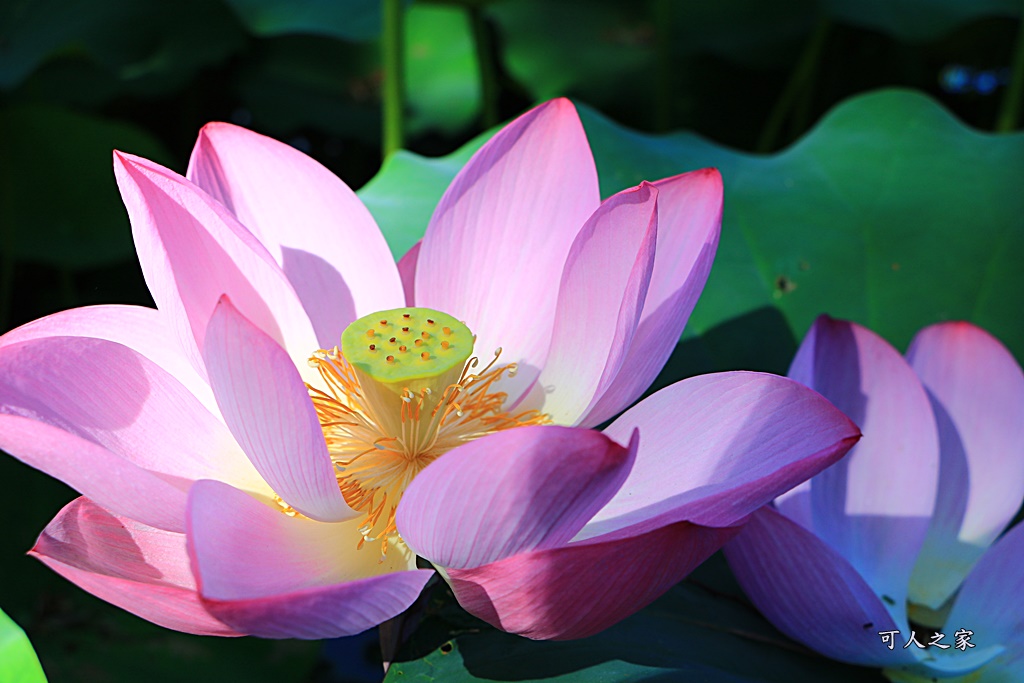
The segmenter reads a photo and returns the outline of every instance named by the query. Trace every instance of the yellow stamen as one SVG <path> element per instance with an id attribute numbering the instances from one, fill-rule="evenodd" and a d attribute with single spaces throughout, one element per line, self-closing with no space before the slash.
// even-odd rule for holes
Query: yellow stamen
<path id="1" fill-rule="evenodd" d="M 494 388 L 502 377 L 515 375 L 516 364 L 498 365 L 501 348 L 487 366 L 477 372 L 478 360 L 472 357 L 472 335 L 464 325 L 440 312 L 410 308 L 383 312 L 355 321 L 342 337 L 344 353 L 337 348 L 316 351 L 308 362 L 318 369 L 327 391 L 307 385 L 333 462 L 340 490 L 349 506 L 366 515 L 357 544 L 380 541 L 382 554 L 386 553 L 389 542 L 398 538 L 394 517 L 403 492 L 416 475 L 440 455 L 464 443 L 504 429 L 551 422 L 547 415 L 531 410 L 514 413 L 501 411 L 508 395 Z M 423 350 L 415 360 L 399 360 L 393 354 L 383 358 L 374 354 L 374 345 L 365 345 L 366 331 L 378 319 L 383 326 L 389 318 L 399 318 L 411 328 L 443 321 L 445 335 L 454 341 L 436 344 L 425 331 L 416 342 Z M 281 500 L 285 514 L 297 514 Z"/>

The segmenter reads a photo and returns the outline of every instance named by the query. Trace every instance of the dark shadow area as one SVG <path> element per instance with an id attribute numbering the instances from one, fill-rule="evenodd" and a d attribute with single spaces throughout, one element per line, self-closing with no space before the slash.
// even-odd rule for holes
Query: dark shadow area
<path id="1" fill-rule="evenodd" d="M 779 309 L 772 307 L 764 307 L 716 326 L 699 336 L 685 339 L 678 344 L 645 396 L 687 377 L 708 373 L 735 370 L 754 370 L 784 375 L 797 349 L 797 341 Z"/>
<path id="2" fill-rule="evenodd" d="M 282 247 L 282 269 L 295 290 L 313 326 L 320 348 L 328 349 L 340 343 L 340 337 L 348 323 L 357 318 L 355 304 L 350 288 L 334 266 L 318 255 L 298 249 Z"/>
<path id="3" fill-rule="evenodd" d="M 119 432 L 135 423 L 153 389 L 138 354 L 119 344 L 87 337 L 48 337 L 11 345 L 2 350 L 0 368 L 0 413 L 28 417 L 53 425 L 79 436 L 103 443 L 102 435 Z M 27 367 L 33 368 L 31 375 L 24 372 Z M 112 368 L 117 368 L 116 377 L 111 374 Z"/>
<path id="4" fill-rule="evenodd" d="M 498 631 L 460 610 L 445 583 L 439 583 L 429 596 L 421 625 L 399 653 L 395 666 L 411 681 L 419 671 L 444 681 L 446 672 L 463 670 L 480 679 L 502 681 L 542 680 L 575 673 L 583 680 L 610 680 L 677 681 L 688 680 L 722 682 L 749 680 L 788 683 L 794 680 L 878 683 L 884 680 L 876 670 L 840 665 L 809 651 L 778 633 L 735 590 L 734 581 L 718 554 L 694 574 L 644 610 L 597 635 L 579 640 L 537 642 Z"/>

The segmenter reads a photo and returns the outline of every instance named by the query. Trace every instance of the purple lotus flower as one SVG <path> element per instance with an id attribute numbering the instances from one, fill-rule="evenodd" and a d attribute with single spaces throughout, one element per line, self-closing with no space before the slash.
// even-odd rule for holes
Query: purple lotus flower
<path id="1" fill-rule="evenodd" d="M 396 266 L 369 212 L 346 186 L 314 161 L 286 145 L 231 125 L 213 124 L 202 130 L 186 178 L 141 158 L 115 153 L 115 168 L 144 274 L 158 310 L 108 305 L 67 311 L 29 324 L 0 338 L 0 447 L 82 492 L 43 532 L 33 551 L 48 566 L 98 596 L 161 625 L 191 633 L 316 638 L 354 634 L 398 614 L 413 602 L 433 572 L 416 568 L 416 552 L 439 566 L 465 607 L 502 628 L 541 639 L 592 634 L 648 603 L 729 539 L 747 514 L 838 459 L 859 436 L 855 427 L 821 396 L 788 379 L 752 373 L 712 375 L 683 381 L 645 400 L 602 432 L 590 430 L 639 398 L 669 356 L 707 276 L 718 238 L 722 196 L 718 172 L 703 170 L 628 189 L 601 202 L 593 160 L 579 119 L 568 100 L 555 100 L 520 116 L 478 151 L 445 192 L 422 241 Z"/>
<path id="2" fill-rule="evenodd" d="M 1024 572 L 1024 527 L 1018 526 L 1000 537 L 1024 500 L 1024 374 L 1010 353 L 988 333 L 968 323 L 943 323 L 923 329 L 912 342 L 905 360 L 888 344 L 865 327 L 822 317 L 815 323 L 793 361 L 789 376 L 823 393 L 860 425 L 865 436 L 844 460 L 758 511 L 742 532 L 726 546 L 727 559 L 753 603 L 784 633 L 829 657 L 856 664 L 885 667 L 890 680 L 928 681 L 955 676 L 957 681 L 1024 681 Z"/>

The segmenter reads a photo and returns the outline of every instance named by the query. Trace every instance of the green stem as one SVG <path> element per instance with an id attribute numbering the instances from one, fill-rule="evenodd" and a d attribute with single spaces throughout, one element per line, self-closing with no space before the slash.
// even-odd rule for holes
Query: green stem
<path id="1" fill-rule="evenodd" d="M 480 6 L 475 4 L 469 7 L 469 12 L 480 76 L 483 128 L 488 129 L 499 123 L 497 74 L 493 56 L 493 47 L 489 30 L 485 20 Z"/>
<path id="2" fill-rule="evenodd" d="M 819 19 L 790 77 L 771 112 L 756 146 L 756 151 L 763 153 L 771 151 L 776 147 L 778 136 L 787 117 L 804 89 L 810 85 L 830 28 L 829 21 L 824 17 Z"/>
<path id="3" fill-rule="evenodd" d="M 383 89 L 383 154 L 384 158 L 403 147 L 404 81 L 404 57 L 403 53 L 404 41 L 403 0 L 383 0 L 382 57 L 384 74 Z"/>
<path id="4" fill-rule="evenodd" d="M 675 92 L 671 57 L 673 0 L 655 0 L 653 15 L 655 26 L 655 46 L 657 86 L 655 90 L 654 114 L 655 118 L 654 124 L 657 131 L 666 133 L 672 126 L 672 103 Z"/>
<path id="5" fill-rule="evenodd" d="M 1024 16 L 1020 21 L 1013 57 L 1011 69 L 1011 79 L 1000 108 L 995 127 L 996 132 L 1011 132 L 1017 127 L 1022 97 L 1024 93 Z"/>

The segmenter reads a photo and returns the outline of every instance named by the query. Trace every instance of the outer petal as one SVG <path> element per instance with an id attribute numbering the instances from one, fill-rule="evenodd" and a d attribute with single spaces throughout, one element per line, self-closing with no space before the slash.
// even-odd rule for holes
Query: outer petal
<path id="1" fill-rule="evenodd" d="M 120 344 L 95 338 L 42 336 L 0 347 L 0 413 L 30 417 L 96 443 L 138 467 L 163 475 L 170 481 L 209 478 L 221 479 L 255 492 L 270 493 L 266 485 L 243 454 L 225 426 L 204 407 L 175 378 L 138 353 Z"/>
<path id="2" fill-rule="evenodd" d="M 21 342 L 50 337 L 86 337 L 112 341 L 127 347 L 147 358 L 166 371 L 181 383 L 215 415 L 219 415 L 212 393 L 207 383 L 189 362 L 184 350 L 175 340 L 173 327 L 169 326 L 167 317 L 157 310 L 138 306 L 116 305 L 103 305 L 78 308 L 59 312 L 25 324 L 0 337 L 0 348 Z"/>
<path id="3" fill-rule="evenodd" d="M 844 460 L 811 481 L 810 500 L 814 532 L 847 559 L 877 594 L 886 596 L 903 606 L 911 573 L 930 521 L 938 483 L 938 445 L 935 424 L 927 396 L 911 368 L 888 343 L 864 327 L 822 316 L 813 325 L 792 363 L 789 376 L 820 392 L 859 425 L 865 436 Z"/>
<path id="4" fill-rule="evenodd" d="M 361 518 L 342 523 L 323 523 L 300 517 L 290 517 L 236 489 L 212 480 L 195 483 L 189 494 L 188 545 L 194 574 L 198 577 L 200 591 L 210 610 L 235 628 L 270 637 L 330 637 L 358 632 L 397 614 L 411 604 L 431 572 L 403 571 L 415 567 L 414 558 L 393 546 L 383 562 L 377 545 L 370 544 L 359 550 Z M 398 571 L 412 576 L 391 581 L 380 575 Z"/>
<path id="5" fill-rule="evenodd" d="M 0 415 L 0 448 L 27 464 L 60 480 L 118 514 L 133 518 L 155 527 L 172 531 L 184 531 L 186 493 L 158 475 L 138 466 L 95 443 L 50 425 L 29 418 L 11 415 Z"/>
<path id="6" fill-rule="evenodd" d="M 602 543 L 573 544 L 559 548 L 522 553 L 475 569 L 448 570 L 448 579 L 460 604 L 470 612 L 501 629 L 536 639 L 573 639 L 592 635 L 645 607 L 684 577 L 734 535 L 736 528 L 714 529 L 679 522 L 636 537 Z"/>
<path id="7" fill-rule="evenodd" d="M 718 244 L 722 211 L 722 184 L 720 175 L 716 169 L 703 169 L 653 183 L 658 190 L 658 227 L 657 248 L 649 287 L 635 335 L 610 386 L 605 389 L 582 421 L 586 424 L 598 424 L 612 417 L 635 401 L 652 383 L 675 347 L 707 279 Z"/>
<path id="8" fill-rule="evenodd" d="M 639 186 L 619 193 L 605 201 L 580 231 L 568 255 L 559 290 L 555 324 L 547 361 L 538 381 L 545 394 L 543 409 L 558 424 L 576 424 L 600 398 L 617 376 L 637 329 L 653 269 L 658 231 L 657 191 L 652 184 L 644 183 Z M 588 426 L 597 423 L 588 419 Z"/>
<path id="9" fill-rule="evenodd" d="M 514 402 L 533 382 L 545 360 L 554 320 L 555 302 L 563 266 L 576 234 L 600 203 L 596 170 L 579 117 L 569 100 L 558 99 L 539 106 L 510 123 L 483 146 L 455 178 L 438 205 L 424 237 L 418 261 L 415 286 L 417 305 L 441 309 L 465 321 L 478 337 L 478 347 L 485 356 L 500 345 L 507 359 L 521 363 L 518 377 L 503 381 L 503 388 Z"/>
<path id="10" fill-rule="evenodd" d="M 946 635 L 952 640 L 955 631 L 961 628 L 974 631 L 972 642 L 980 649 L 987 645 L 1003 645 L 1007 651 L 1006 656 L 986 667 L 984 681 L 1017 681 L 1024 670 L 1024 574 L 1020 571 L 1024 562 L 1024 526 L 1018 525 L 995 543 L 976 564 L 962 585 L 946 624 Z M 1017 676 L 1009 675 L 1015 671 Z"/>
<path id="11" fill-rule="evenodd" d="M 229 636 L 242 635 L 208 613 L 200 601 L 190 569 L 184 535 L 150 527 L 128 518 L 116 516 L 86 498 L 78 498 L 67 505 L 43 531 L 31 553 L 56 572 L 98 597 L 163 627 L 195 634 Z"/>
<path id="12" fill-rule="evenodd" d="M 389 553 L 383 563 L 378 547 L 367 545 L 366 550 L 356 550 L 362 538 L 358 531 L 361 519 L 341 523 L 325 523 L 298 516 L 288 516 L 281 511 L 221 482 L 205 480 L 195 483 L 190 490 L 188 516 L 189 552 L 193 559 L 192 568 L 199 579 L 202 597 L 215 600 L 233 600 L 264 597 L 406 569 L 415 565 L 402 553 Z"/>
<path id="13" fill-rule="evenodd" d="M 633 434 L 626 449 L 596 431 L 541 425 L 500 432 L 459 447 L 435 461 L 417 476 L 403 495 L 396 522 L 404 540 L 417 553 L 438 566 L 462 569 L 490 563 L 522 552 L 556 548 L 566 543 L 619 488 L 629 471 L 637 446 L 637 434 Z"/>
<path id="14" fill-rule="evenodd" d="M 413 570 L 376 576 L 339 584 L 311 588 L 290 593 L 263 598 L 228 601 L 204 599 L 207 609 L 228 624 L 249 634 L 267 638 L 325 639 L 354 635 L 384 622 L 400 614 L 413 604 L 434 572 L 429 570 Z"/>
<path id="15" fill-rule="evenodd" d="M 341 494 L 319 422 L 306 387 L 292 362 L 277 343 L 239 313 L 227 298 L 223 296 L 206 328 L 204 356 L 214 394 L 230 430 L 257 470 L 283 500 L 306 516 L 323 521 L 337 521 L 355 516 Z"/>
<path id="16" fill-rule="evenodd" d="M 953 683 L 1018 683 L 1024 673 L 1024 578 L 1020 570 L 1024 557 L 1024 527 L 1017 526 L 1000 539 L 981 557 L 963 583 L 942 629 L 945 636 L 945 644 L 954 646 L 962 631 L 970 631 L 967 635 L 970 647 L 963 650 L 953 648 L 935 651 L 918 650 L 919 665 L 886 672 L 887 677 L 898 682 L 913 682 L 941 680 Z"/>
<path id="17" fill-rule="evenodd" d="M 907 623 L 902 615 L 903 603 L 894 606 L 893 612 L 901 615 L 896 619 L 859 574 L 841 555 L 808 531 L 768 506 L 754 513 L 737 537 L 725 545 L 725 554 L 733 571 L 744 590 L 756 607 L 781 631 L 790 637 L 827 656 L 842 661 L 869 666 L 891 666 L 916 663 L 915 657 L 903 647 L 909 634 Z M 901 631 L 895 638 L 893 651 L 882 644 L 880 632 Z"/>
<path id="18" fill-rule="evenodd" d="M 616 495 L 583 530 L 578 538 L 627 536 L 682 520 L 708 526 L 732 526 L 778 494 L 827 467 L 843 455 L 860 436 L 855 426 L 823 397 L 790 379 L 746 371 L 705 375 L 684 380 L 662 390 L 630 409 L 604 431 L 617 442 L 638 428 L 643 438 L 632 472 Z"/>
<path id="19" fill-rule="evenodd" d="M 403 295 L 394 260 L 372 216 L 350 188 L 319 163 L 286 144 L 230 124 L 213 122 L 202 129 L 189 162 L 188 178 L 226 206 L 259 239 L 282 268 L 314 326 L 321 348 L 336 345 L 344 328 L 357 318 L 377 311 L 401 306 Z"/>
<path id="20" fill-rule="evenodd" d="M 941 464 L 937 505 L 929 533 L 918 559 L 911 582 L 913 600 L 936 608 L 952 595 L 971 567 L 1015 515 L 1024 497 L 1024 375 L 1011 354 L 992 336 L 969 323 L 946 323 L 925 328 L 916 337 L 908 352 L 908 359 L 930 393 L 939 429 Z"/>
<path id="21" fill-rule="evenodd" d="M 200 373 L 204 372 L 199 352 L 209 318 L 220 296 L 225 293 L 231 296 L 237 307 L 262 330 L 284 346 L 296 361 L 304 361 L 317 346 L 316 337 L 296 293 L 271 255 L 220 203 L 180 176 L 147 160 L 120 153 L 115 153 L 115 175 L 131 219 L 136 246 L 147 284 L 159 309 L 174 320 L 181 344 Z"/>

